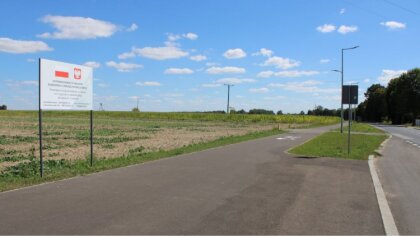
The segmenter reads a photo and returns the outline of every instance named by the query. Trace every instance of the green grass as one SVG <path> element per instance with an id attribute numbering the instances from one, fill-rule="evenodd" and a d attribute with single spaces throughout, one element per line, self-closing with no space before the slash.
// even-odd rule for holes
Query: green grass
<path id="1" fill-rule="evenodd" d="M 372 133 L 384 134 L 385 132 L 382 130 L 378 129 L 375 127 L 369 124 L 363 123 L 353 122 L 351 126 L 351 131 L 354 132 Z M 343 129 L 346 133 L 348 130 L 348 126 L 344 126 Z M 340 128 L 336 129 L 333 131 L 340 131 Z"/>
<path id="2" fill-rule="evenodd" d="M 4 191 L 21 187 L 58 180 L 80 175 L 84 175 L 95 172 L 126 166 L 178 155 L 182 154 L 195 152 L 211 148 L 245 141 L 258 138 L 279 134 L 284 131 L 274 129 L 273 130 L 250 133 L 242 136 L 231 136 L 220 138 L 210 142 L 194 144 L 167 151 L 149 152 L 144 152 L 142 146 L 132 150 L 129 155 L 117 158 L 107 159 L 99 159 L 94 161 L 93 167 L 90 167 L 87 160 L 68 161 L 64 160 L 55 161 L 51 160 L 46 161 L 44 165 L 44 178 L 39 178 L 39 163 L 37 159 L 32 158 L 27 162 L 18 163 L 18 165 L 7 168 L 0 174 L 0 191 Z"/>
<path id="3" fill-rule="evenodd" d="M 361 160 L 367 160 L 369 155 L 374 153 L 379 146 L 387 137 L 386 135 L 377 135 L 355 134 L 351 135 L 350 143 L 351 151 L 350 155 L 348 155 L 347 142 L 347 134 L 345 133 L 342 134 L 338 132 L 329 132 L 322 134 L 307 142 L 288 151 L 291 152 L 290 153 L 305 157 L 330 157 L 345 158 Z"/>

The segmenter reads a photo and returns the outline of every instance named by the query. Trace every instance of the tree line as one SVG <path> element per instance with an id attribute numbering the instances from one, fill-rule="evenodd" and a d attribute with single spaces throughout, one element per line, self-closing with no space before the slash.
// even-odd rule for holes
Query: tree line
<path id="1" fill-rule="evenodd" d="M 356 111 L 358 116 L 364 121 L 375 122 L 389 121 L 395 124 L 414 123 L 416 118 L 420 118 L 420 68 L 415 68 L 393 79 L 385 86 L 378 84 L 374 84 L 368 88 L 365 94 L 365 101 L 359 104 Z"/>

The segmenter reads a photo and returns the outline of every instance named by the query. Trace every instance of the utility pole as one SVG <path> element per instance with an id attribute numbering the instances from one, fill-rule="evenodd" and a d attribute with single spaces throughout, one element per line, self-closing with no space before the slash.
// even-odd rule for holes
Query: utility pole
<path id="1" fill-rule="evenodd" d="M 227 86 L 228 90 L 227 103 L 227 114 L 229 114 L 229 110 L 230 96 L 230 87 L 235 85 L 231 84 L 225 84 L 223 85 Z"/>
<path id="2" fill-rule="evenodd" d="M 137 111 L 139 111 L 139 97 L 137 95 Z"/>

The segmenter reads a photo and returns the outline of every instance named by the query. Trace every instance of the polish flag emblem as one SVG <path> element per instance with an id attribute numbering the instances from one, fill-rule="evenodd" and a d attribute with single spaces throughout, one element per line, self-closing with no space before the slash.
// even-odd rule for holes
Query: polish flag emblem
<path id="1" fill-rule="evenodd" d="M 55 77 L 63 78 L 67 78 L 69 77 L 69 73 L 61 70 L 55 70 Z"/>
<path id="2" fill-rule="evenodd" d="M 79 68 L 74 68 L 74 79 L 80 80 L 82 76 L 81 71 L 81 69 Z"/>

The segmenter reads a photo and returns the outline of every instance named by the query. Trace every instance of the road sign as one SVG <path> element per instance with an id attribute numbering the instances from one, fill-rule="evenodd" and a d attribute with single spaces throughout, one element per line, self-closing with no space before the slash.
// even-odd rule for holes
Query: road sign
<path id="1" fill-rule="evenodd" d="M 84 66 L 49 60 L 44 59 L 40 59 L 40 88 L 41 110 L 92 110 L 93 106 L 93 75 L 92 68 Z"/>
<path id="2" fill-rule="evenodd" d="M 42 133 L 42 110 L 85 110 L 90 111 L 90 165 L 93 166 L 93 82 L 93 72 L 92 68 L 80 65 L 66 63 L 62 62 L 43 59 L 39 58 L 39 65 L 39 140 L 40 164 L 40 176 L 43 177 L 43 156 Z"/>
<path id="3" fill-rule="evenodd" d="M 342 98 L 343 104 L 358 104 L 358 85 L 343 85 L 342 94 Z"/>

